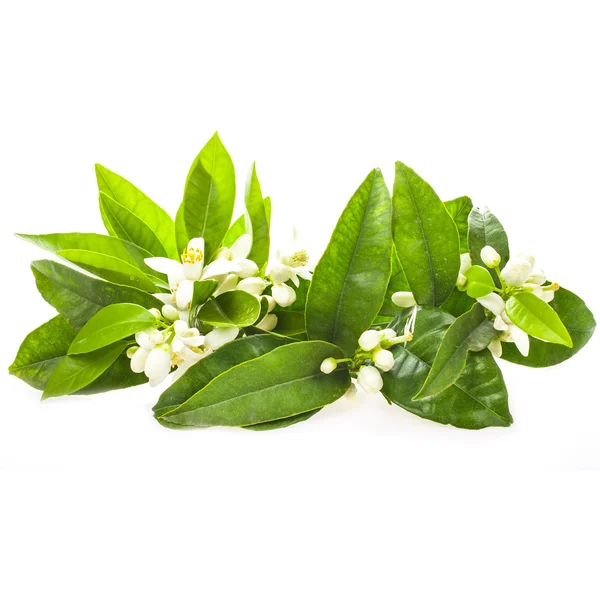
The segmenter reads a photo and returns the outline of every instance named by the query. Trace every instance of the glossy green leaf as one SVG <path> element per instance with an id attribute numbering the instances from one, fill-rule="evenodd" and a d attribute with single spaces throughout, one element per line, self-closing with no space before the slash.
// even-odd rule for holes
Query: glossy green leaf
<path id="1" fill-rule="evenodd" d="M 486 209 L 473 208 L 469 215 L 468 224 L 468 243 L 472 264 L 481 266 L 487 269 L 481 258 L 481 251 L 484 247 L 489 245 L 497 251 L 501 258 L 500 269 L 505 265 L 510 256 L 508 239 L 503 227 L 495 215 Z M 494 281 L 497 285 L 500 283 L 494 270 L 490 269 Z"/>
<path id="2" fill-rule="evenodd" d="M 296 293 L 296 299 L 293 304 L 287 307 L 282 307 L 278 306 L 276 309 L 277 312 L 304 312 L 306 305 L 308 293 L 311 285 L 311 281 L 299 277 L 299 285 L 297 288 L 293 283 L 289 282 L 287 284 L 293 287 Z M 267 289 L 264 293 L 270 293 Z"/>
<path id="3" fill-rule="evenodd" d="M 479 298 L 495 291 L 496 287 L 489 270 L 478 265 L 473 265 L 467 269 L 464 274 L 467 280 L 466 294 L 472 298 Z"/>
<path id="4" fill-rule="evenodd" d="M 459 234 L 460 244 L 460 253 L 466 253 L 469 251 L 468 244 L 468 217 L 473 207 L 471 199 L 467 196 L 463 196 L 449 201 L 444 202 L 444 206 L 455 222 Z"/>
<path id="5" fill-rule="evenodd" d="M 68 320 L 71 325 L 76 329 L 83 327 L 91 317 L 104 307 L 112 304 L 125 303 L 137 304 L 145 307 L 161 309 L 164 304 L 152 295 L 132 287 L 119 285 L 93 278 L 59 263 L 48 260 L 39 260 L 32 263 L 31 267 L 36 280 L 36 285 L 43 298 Z"/>
<path id="6" fill-rule="evenodd" d="M 256 431 L 267 431 L 284 428 L 305 421 L 320 412 L 321 408 L 310 411 L 287 418 L 250 425 L 243 427 L 246 429 Z"/>
<path id="7" fill-rule="evenodd" d="M 36 389 L 43 390 L 56 367 L 67 354 L 70 344 L 75 337 L 76 332 L 61 315 L 57 315 L 30 333 L 21 344 L 15 360 L 9 369 L 10 373 L 18 377 Z M 108 390 L 126 388 L 147 382 L 147 378 L 142 374 L 132 373 L 130 363 L 126 356 L 120 356 L 115 363 L 97 379 L 89 385 L 75 392 L 83 395 L 103 392 Z"/>
<path id="8" fill-rule="evenodd" d="M 63 358 L 53 371 L 47 383 L 42 396 L 42 400 L 49 398 L 72 394 L 81 390 L 96 380 L 113 365 L 130 343 L 122 340 L 107 346 L 86 354 L 68 355 Z"/>
<path id="9" fill-rule="evenodd" d="M 188 174 L 185 186 L 183 200 L 177 213 L 175 225 L 178 249 L 182 253 L 192 238 L 203 237 L 205 242 L 205 255 L 209 260 L 220 246 L 231 222 L 235 200 L 235 175 L 233 163 L 228 153 L 216 132 L 195 159 Z"/>
<path id="10" fill-rule="evenodd" d="M 185 374 L 171 385 L 160 397 L 153 410 L 157 418 L 181 405 L 194 395 L 202 390 L 214 379 L 237 365 L 254 359 L 290 342 L 290 340 L 262 332 L 261 334 L 237 339 L 219 348 L 188 369 Z"/>
<path id="11" fill-rule="evenodd" d="M 96 174 L 100 195 L 100 207 L 103 220 L 109 233 L 145 249 L 154 256 L 166 256 L 177 259 L 178 255 L 175 240 L 174 223 L 169 214 L 127 180 L 101 165 L 96 164 Z"/>
<path id="12" fill-rule="evenodd" d="M 351 356 L 356 348 L 359 335 L 368 328 L 381 308 L 390 278 L 392 241 L 391 236 L 391 205 L 390 196 L 380 171 L 376 169 L 371 172 L 349 201 L 336 226 L 329 243 L 315 270 L 306 305 L 306 325 L 309 338 L 329 341 L 340 347 L 347 356 Z"/>
<path id="13" fill-rule="evenodd" d="M 236 219 L 228 230 L 222 242 L 222 246 L 230 248 L 235 242 L 239 237 L 245 233 L 245 215 L 242 215 Z"/>
<path id="14" fill-rule="evenodd" d="M 145 265 L 144 258 L 150 257 L 149 253 L 142 249 L 119 238 L 94 234 L 66 233 L 62 234 L 32 235 L 16 234 L 21 238 L 55 254 L 60 257 L 100 277 L 112 282 L 135 287 L 151 293 L 159 291 L 151 269 Z"/>
<path id="15" fill-rule="evenodd" d="M 470 311 L 460 316 L 449 326 L 444 335 L 428 375 L 421 388 L 413 399 L 419 401 L 442 392 L 456 382 L 465 368 L 469 352 L 478 352 L 486 348 L 496 334 L 493 324 L 487 318 L 481 305 L 475 304 Z"/>
<path id="16" fill-rule="evenodd" d="M 150 313 L 148 309 L 134 304 L 123 303 L 108 305 L 97 312 L 80 330 L 69 348 L 69 354 L 77 354 L 88 353 L 107 346 L 157 324 L 156 317 Z"/>
<path id="17" fill-rule="evenodd" d="M 399 291 L 410 291 L 410 287 L 405 275 L 396 250 L 394 245 L 392 252 L 392 259 L 391 276 L 388 285 L 383 304 L 379 312 L 380 315 L 393 317 L 398 314 L 402 309 L 393 303 L 391 299 L 392 295 Z"/>
<path id="18" fill-rule="evenodd" d="M 550 304 L 565 326 L 573 342 L 572 348 L 562 345 L 548 343 L 534 338 L 530 339 L 530 350 L 528 356 L 524 357 L 512 343 L 502 343 L 503 350 L 502 358 L 508 361 L 530 367 L 541 368 L 556 365 L 570 358 L 583 348 L 591 338 L 595 330 L 596 324 L 592 313 L 580 297 L 566 289 L 562 288 L 555 293 L 554 299 Z"/>
<path id="19" fill-rule="evenodd" d="M 305 317 L 304 312 L 298 311 L 280 311 L 276 312 L 278 320 L 274 331 L 282 335 L 289 336 L 300 334 L 306 331 Z"/>
<path id="20" fill-rule="evenodd" d="M 260 301 L 253 295 L 241 290 L 233 290 L 219 295 L 215 298 L 212 298 L 201 307 L 197 314 L 197 319 L 212 326 L 221 327 L 242 327 L 249 326 L 255 323 L 260 313 Z"/>
<path id="21" fill-rule="evenodd" d="M 467 295 L 466 292 L 461 291 L 456 287 L 448 299 L 439 307 L 444 311 L 456 317 L 457 317 L 469 311 L 475 302 L 475 300 Z"/>
<path id="22" fill-rule="evenodd" d="M 269 256 L 270 243 L 269 222 L 259 182 L 256 171 L 256 165 L 253 164 L 246 186 L 245 195 L 246 217 L 246 232 L 252 235 L 252 248 L 248 257 L 256 263 L 260 269 L 267 263 Z"/>
<path id="23" fill-rule="evenodd" d="M 397 161 L 392 201 L 394 213 L 393 218 L 393 235 L 396 248 L 408 282 L 418 304 L 425 305 L 440 305 L 449 297 L 455 286 L 460 266 L 460 248 L 457 228 L 452 218 L 433 189 L 411 169 L 402 163 Z"/>
<path id="24" fill-rule="evenodd" d="M 465 368 L 456 382 L 441 393 L 417 402 L 411 400 L 426 380 L 447 327 L 455 320 L 452 316 L 438 309 L 423 307 L 418 312 L 413 341 L 403 345 L 394 346 L 392 350 L 395 357 L 395 363 L 391 371 L 383 374 L 384 386 L 382 391 L 388 400 L 421 417 L 445 424 L 468 429 L 479 429 L 491 426 L 508 426 L 513 422 L 508 407 L 508 396 L 501 372 L 488 350 L 469 354 Z M 391 326 L 399 332 L 403 329 L 403 321 L 410 311 L 405 312 Z"/>
<path id="25" fill-rule="evenodd" d="M 568 331 L 558 315 L 551 306 L 533 293 L 521 292 L 509 298 L 506 304 L 506 312 L 512 322 L 529 335 L 544 341 L 564 345 L 572 349 L 573 343 Z"/>
<path id="26" fill-rule="evenodd" d="M 328 376 L 320 371 L 321 361 L 330 356 L 341 358 L 342 354 L 339 348 L 323 341 L 307 341 L 282 346 L 256 359 L 237 365 L 214 379 L 207 385 L 174 410 L 163 415 L 162 419 L 179 425 L 204 426 L 244 426 L 284 419 L 315 410 L 340 398 L 350 386 L 350 377 L 347 369 L 339 368 Z"/>

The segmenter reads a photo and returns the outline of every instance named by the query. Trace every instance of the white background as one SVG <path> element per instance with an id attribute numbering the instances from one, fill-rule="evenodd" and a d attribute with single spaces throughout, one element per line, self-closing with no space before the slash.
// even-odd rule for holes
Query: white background
<path id="1" fill-rule="evenodd" d="M 581 295 L 599 316 L 598 261 L 599 145 L 598 18 L 596 2 L 205 2 L 104 2 L 6 2 L 0 14 L 0 142 L 3 276 L 0 423 L 0 595 L 3 599 L 190 598 L 478 598 L 598 598 L 600 399 L 597 384 L 599 336 L 574 359 L 553 369 L 529 370 L 502 362 L 515 423 L 511 428 L 468 432 L 426 422 L 371 396 L 334 404 L 303 425 L 264 434 L 236 430 L 172 431 L 159 427 L 150 414 L 158 393 L 146 387 L 92 397 L 39 400 L 39 393 L 5 373 L 23 336 L 53 314 L 37 293 L 27 264 L 45 253 L 10 236 L 12 232 L 101 231 L 93 166 L 98 161 L 128 178 L 174 214 L 190 163 L 217 128 L 236 165 L 240 193 L 249 164 L 256 159 L 263 190 L 273 198 L 275 226 L 301 225 L 310 248 L 321 250 L 345 202 L 371 168 L 381 166 L 390 185 L 394 160 L 401 159 L 430 181 L 444 200 L 465 194 L 494 210 L 508 230 L 513 251 L 532 251 L 550 277 Z"/>

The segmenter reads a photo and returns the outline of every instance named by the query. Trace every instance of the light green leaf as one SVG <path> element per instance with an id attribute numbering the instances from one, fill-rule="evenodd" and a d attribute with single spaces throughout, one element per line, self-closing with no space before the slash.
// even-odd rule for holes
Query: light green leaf
<path id="1" fill-rule="evenodd" d="M 69 355 L 88 353 L 104 347 L 150 327 L 156 324 L 156 318 L 146 308 L 133 304 L 124 303 L 120 304 L 112 304 L 101 309 L 83 326 L 73 341 L 69 349 Z"/>
<path id="2" fill-rule="evenodd" d="M 419 401 L 442 392 L 456 382 L 465 368 L 469 352 L 478 352 L 486 348 L 496 334 L 493 324 L 487 318 L 481 305 L 475 304 L 470 311 L 460 316 L 449 326 L 444 335 L 428 375 L 421 388 L 413 399 Z"/>
<path id="3" fill-rule="evenodd" d="M 15 360 L 9 369 L 10 374 L 15 375 L 36 389 L 43 390 L 60 361 L 67 355 L 68 349 L 75 336 L 76 332 L 62 316 L 58 315 L 30 333 L 21 344 Z M 126 356 L 120 356 L 114 364 L 91 384 L 74 392 L 78 394 L 91 394 L 138 385 L 147 382 L 147 378 L 142 374 L 132 373 L 130 363 Z"/>
<path id="4" fill-rule="evenodd" d="M 100 195 L 100 207 L 103 220 L 109 233 L 144 248 L 154 256 L 166 256 L 177 259 L 178 254 L 175 242 L 174 225 L 173 220 L 165 211 L 131 183 L 125 179 L 101 165 L 96 164 L 96 174 Z"/>
<path id="5" fill-rule="evenodd" d="M 183 200 L 177 213 L 175 225 L 177 244 L 180 252 L 183 252 L 192 238 L 204 237 L 206 258 L 210 259 L 219 247 L 230 225 L 235 201 L 235 177 L 234 166 L 229 155 L 216 132 L 197 156 L 190 169 L 186 182 Z"/>
<path id="6" fill-rule="evenodd" d="M 245 195 L 246 217 L 245 233 L 250 233 L 252 237 L 252 247 L 248 259 L 253 260 L 258 266 L 260 270 L 268 262 L 270 244 L 269 221 L 267 217 L 267 213 L 256 171 L 256 165 L 253 164 L 246 186 Z"/>
<path id="7" fill-rule="evenodd" d="M 245 215 L 242 215 L 236 219 L 228 230 L 222 242 L 222 246 L 230 248 L 239 237 L 245 233 Z"/>
<path id="8" fill-rule="evenodd" d="M 570 358 L 583 348 L 591 338 L 595 330 L 596 324 L 592 313 L 577 295 L 564 288 L 560 288 L 555 294 L 554 299 L 550 304 L 565 326 L 573 342 L 572 348 L 563 345 L 551 344 L 534 338 L 530 340 L 530 350 L 527 357 L 522 356 L 513 344 L 503 343 L 503 349 L 502 358 L 511 362 L 535 368 L 541 368 L 556 365 Z"/>
<path id="9" fill-rule="evenodd" d="M 221 327 L 245 327 L 254 324 L 260 314 L 260 301 L 253 295 L 241 290 L 233 290 L 219 295 L 215 298 L 212 298 L 201 307 L 197 314 L 197 319 L 212 326 Z"/>
<path id="10" fill-rule="evenodd" d="M 484 247 L 489 245 L 497 251 L 501 258 L 500 269 L 505 265 L 510 256 L 508 239 L 504 229 L 499 220 L 489 210 L 485 209 L 473 208 L 469 215 L 468 224 L 468 243 L 472 264 L 481 266 L 487 269 L 481 258 L 481 251 Z M 497 275 L 493 269 L 489 269 L 496 284 L 499 285 L 499 281 Z"/>
<path id="11" fill-rule="evenodd" d="M 408 282 L 418 304 L 425 305 L 440 305 L 449 297 L 455 286 L 460 267 L 460 248 L 457 228 L 452 218 L 433 189 L 411 169 L 402 163 L 397 161 L 392 201 L 394 210 L 393 223 L 393 235 L 396 248 Z"/>
<path id="12" fill-rule="evenodd" d="M 32 262 L 31 267 L 36 280 L 37 287 L 44 299 L 64 316 L 75 329 L 83 327 L 88 320 L 102 308 L 111 304 L 126 303 L 138 304 L 147 308 L 162 309 L 162 302 L 150 294 L 132 287 L 119 285 L 90 277 L 61 264 L 48 260 L 41 260 Z"/>
<path id="13" fill-rule="evenodd" d="M 43 392 L 42 400 L 49 398 L 71 394 L 81 390 L 96 380 L 111 367 L 130 343 L 126 341 L 118 341 L 113 344 L 86 354 L 68 355 L 63 358 L 53 371 Z"/>
<path id="14" fill-rule="evenodd" d="M 473 207 L 471 199 L 467 196 L 463 196 L 449 201 L 444 202 L 444 206 L 455 222 L 459 234 L 460 242 L 460 252 L 465 253 L 469 252 L 468 243 L 468 217 Z"/>
<path id="15" fill-rule="evenodd" d="M 306 304 L 306 325 L 309 338 L 329 341 L 340 347 L 348 357 L 356 350 L 359 335 L 368 328 L 381 308 L 390 278 L 392 242 L 391 235 L 391 205 L 390 196 L 380 171 L 376 168 L 368 176 L 349 201 L 336 226 L 328 246 L 316 267 Z"/>
<path id="16" fill-rule="evenodd" d="M 317 409 L 336 400 L 344 394 L 350 385 L 350 377 L 347 369 L 339 368 L 328 376 L 320 371 L 321 361 L 330 356 L 341 358 L 342 354 L 339 348 L 322 341 L 308 341 L 281 346 L 258 358 L 238 365 L 217 377 L 173 411 L 164 414 L 161 418 L 171 423 L 201 427 L 212 426 L 245 426 L 288 418 Z"/>
<path id="17" fill-rule="evenodd" d="M 488 350 L 469 354 L 465 368 L 456 382 L 441 393 L 417 402 L 411 400 L 426 380 L 447 327 L 454 321 L 453 317 L 438 309 L 423 307 L 418 312 L 413 340 L 405 345 L 394 346 L 392 351 L 396 359 L 392 370 L 382 375 L 384 382 L 383 393 L 388 400 L 421 417 L 437 422 L 467 429 L 479 429 L 491 426 L 508 427 L 513 421 L 508 408 L 508 396 L 501 372 Z M 405 311 L 390 326 L 400 332 L 409 311 Z"/>
<path id="18" fill-rule="evenodd" d="M 485 268 L 478 265 L 473 265 L 467 269 L 464 274 L 467 280 L 466 294 L 472 298 L 479 298 L 495 291 L 496 289 L 494 281 L 488 269 Z"/>
<path id="19" fill-rule="evenodd" d="M 185 374 L 171 385 L 160 397 L 153 409 L 156 418 L 174 409 L 205 388 L 210 382 L 223 373 L 240 364 L 256 358 L 290 342 L 282 337 L 263 333 L 259 335 L 237 339 L 219 348 L 188 369 Z"/>
<path id="20" fill-rule="evenodd" d="M 509 298 L 506 304 L 506 312 L 512 322 L 529 335 L 544 341 L 564 345 L 572 349 L 573 343 L 568 331 L 558 315 L 549 305 L 533 293 L 521 292 Z"/>

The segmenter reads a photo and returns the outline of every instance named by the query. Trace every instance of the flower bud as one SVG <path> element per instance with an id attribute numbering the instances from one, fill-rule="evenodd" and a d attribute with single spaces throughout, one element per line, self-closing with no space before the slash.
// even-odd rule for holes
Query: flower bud
<path id="1" fill-rule="evenodd" d="M 466 288 L 468 282 L 467 278 L 464 274 L 460 273 L 459 273 L 457 277 L 456 286 L 459 290 L 463 291 L 467 289 Z"/>
<path id="2" fill-rule="evenodd" d="M 389 371 L 393 368 L 394 362 L 394 358 L 393 353 L 386 349 L 378 348 L 373 351 L 372 357 L 375 365 L 385 372 Z"/>
<path id="3" fill-rule="evenodd" d="M 411 292 L 405 291 L 400 291 L 393 294 L 391 298 L 392 302 L 398 306 L 403 308 L 414 306 L 416 303 L 414 296 Z"/>
<path id="4" fill-rule="evenodd" d="M 255 326 L 258 328 L 265 331 L 272 331 L 277 325 L 278 319 L 277 315 L 273 314 L 268 314 Z"/>
<path id="5" fill-rule="evenodd" d="M 361 335 L 358 341 L 360 348 L 366 351 L 370 351 L 379 345 L 381 339 L 381 335 L 379 331 L 373 330 L 367 330 Z"/>
<path id="6" fill-rule="evenodd" d="M 155 345 L 150 338 L 151 334 L 156 330 L 150 329 L 148 330 L 140 331 L 135 334 L 135 338 L 136 342 L 140 347 L 145 349 L 149 351 L 153 349 Z"/>
<path id="7" fill-rule="evenodd" d="M 136 351 L 131 358 L 131 368 L 134 373 L 140 373 L 144 372 L 146 362 L 149 355 L 149 351 L 142 347 L 138 347 Z"/>
<path id="8" fill-rule="evenodd" d="M 464 274 L 472 265 L 472 263 L 471 258 L 469 253 L 462 253 L 460 256 L 460 274 Z"/>
<path id="9" fill-rule="evenodd" d="M 387 328 L 381 331 L 380 330 L 380 334 L 381 340 L 389 340 L 396 337 L 397 333 L 396 335 L 396 331 L 390 328 Z"/>
<path id="10" fill-rule="evenodd" d="M 266 285 L 263 279 L 259 277 L 247 277 L 238 282 L 237 289 L 242 290 L 254 295 L 260 295 L 265 290 Z"/>
<path id="11" fill-rule="evenodd" d="M 499 338 L 495 338 L 489 343 L 488 348 L 493 356 L 499 358 L 502 356 L 502 346 L 501 341 Z"/>
<path id="12" fill-rule="evenodd" d="M 133 346 L 129 348 L 128 348 L 126 352 L 127 357 L 131 360 L 139 348 L 139 346 Z"/>
<path id="13" fill-rule="evenodd" d="M 144 372 L 150 381 L 150 385 L 153 387 L 161 383 L 169 375 L 171 368 L 171 348 L 169 344 L 162 344 L 152 350 L 148 355 L 145 366 Z"/>
<path id="14" fill-rule="evenodd" d="M 492 246 L 487 245 L 483 247 L 480 253 L 481 259 L 485 265 L 489 268 L 496 268 L 500 264 L 501 258 L 499 254 Z"/>
<path id="15" fill-rule="evenodd" d="M 517 258 L 509 260 L 501 272 L 501 276 L 508 285 L 520 287 L 526 282 L 530 275 L 532 269 L 532 265 L 522 257 L 517 257 Z"/>
<path id="16" fill-rule="evenodd" d="M 161 312 L 156 308 L 151 308 L 153 309 L 149 309 L 149 311 L 155 318 L 159 319 L 161 316 Z"/>
<path id="17" fill-rule="evenodd" d="M 162 314 L 166 320 L 171 321 L 175 321 L 179 318 L 179 314 L 177 310 L 174 306 L 170 305 L 164 305 L 162 308 Z"/>
<path id="18" fill-rule="evenodd" d="M 163 343 L 164 339 L 163 333 L 157 330 L 155 330 L 150 334 L 149 338 L 152 343 L 157 345 Z"/>
<path id="19" fill-rule="evenodd" d="M 323 373 L 328 374 L 332 373 L 337 367 L 337 362 L 334 358 L 330 357 L 324 360 L 321 364 L 320 369 Z"/>
<path id="20" fill-rule="evenodd" d="M 258 272 L 258 268 L 257 264 L 253 261 L 249 259 L 243 258 L 245 259 L 239 258 L 234 261 L 241 269 L 237 274 L 240 278 L 247 278 L 252 277 Z"/>
<path id="21" fill-rule="evenodd" d="M 284 283 L 280 283 L 272 286 L 271 292 L 272 296 L 277 304 L 282 307 L 286 307 L 291 305 L 295 302 L 296 298 L 296 293 L 294 289 Z"/>
<path id="22" fill-rule="evenodd" d="M 359 371 L 357 378 L 357 380 L 360 385 L 367 393 L 374 394 L 379 392 L 383 386 L 383 381 L 380 373 L 377 368 L 370 366 L 362 366 Z"/>
<path id="23" fill-rule="evenodd" d="M 496 293 L 493 292 L 486 295 L 480 297 L 476 299 L 480 304 L 490 311 L 496 315 L 499 315 L 503 313 L 505 308 L 505 304 L 502 298 Z"/>

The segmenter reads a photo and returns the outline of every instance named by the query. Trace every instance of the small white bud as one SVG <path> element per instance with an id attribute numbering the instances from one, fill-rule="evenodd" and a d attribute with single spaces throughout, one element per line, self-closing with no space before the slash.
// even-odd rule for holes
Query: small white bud
<path id="1" fill-rule="evenodd" d="M 480 253 L 481 259 L 485 265 L 489 268 L 495 268 L 500 264 L 501 258 L 499 254 L 492 246 L 487 245 L 483 247 Z"/>
<path id="2" fill-rule="evenodd" d="M 260 295 L 265 290 L 266 285 L 263 279 L 259 277 L 248 277 L 241 280 L 237 285 L 237 289 L 247 292 L 254 295 Z"/>
<path id="3" fill-rule="evenodd" d="M 502 346 L 501 341 L 499 338 L 495 338 L 489 343 L 488 348 L 494 357 L 500 358 L 502 355 Z"/>
<path id="4" fill-rule="evenodd" d="M 467 288 L 466 287 L 468 281 L 467 278 L 464 274 L 460 273 L 459 273 L 457 277 L 456 286 L 459 290 L 463 291 Z"/>
<path id="5" fill-rule="evenodd" d="M 145 365 L 144 372 L 149 379 L 152 386 L 158 385 L 160 383 L 167 377 L 171 369 L 171 348 L 169 344 L 161 344 L 149 352 Z"/>
<path id="6" fill-rule="evenodd" d="M 277 304 L 282 307 L 286 307 L 291 305 L 295 302 L 296 298 L 296 293 L 294 289 L 284 283 L 280 283 L 272 286 L 271 292 L 272 296 Z"/>
<path id="7" fill-rule="evenodd" d="M 393 353 L 386 349 L 376 348 L 372 355 L 373 360 L 377 367 L 378 367 L 385 372 L 389 371 L 393 368 L 394 364 L 394 358 Z"/>
<path id="8" fill-rule="evenodd" d="M 321 364 L 320 369 L 323 373 L 328 374 L 332 373 L 337 367 L 337 362 L 334 358 L 330 357 L 331 358 L 326 358 Z"/>
<path id="9" fill-rule="evenodd" d="M 277 325 L 278 319 L 277 315 L 273 314 L 268 314 L 255 326 L 258 328 L 265 331 L 272 331 Z"/>
<path id="10" fill-rule="evenodd" d="M 471 258 L 469 253 L 462 253 L 460 256 L 460 274 L 464 274 L 472 265 L 472 263 Z"/>
<path id="11" fill-rule="evenodd" d="M 401 291 L 393 294 L 391 298 L 392 302 L 400 307 L 410 307 L 415 305 L 416 301 L 413 294 L 410 292 L 405 291 Z"/>
<path id="12" fill-rule="evenodd" d="M 159 319 L 161 316 L 161 311 L 156 308 L 151 308 L 153 309 L 149 309 L 149 311 L 155 318 Z"/>
<path id="13" fill-rule="evenodd" d="M 359 371 L 357 378 L 357 380 L 360 385 L 367 393 L 374 394 L 379 392 L 383 386 L 383 381 L 380 373 L 377 368 L 370 366 L 362 366 Z"/>
<path id="14" fill-rule="evenodd" d="M 484 296 L 482 296 L 476 299 L 480 304 L 489 310 L 496 315 L 500 315 L 504 312 L 505 306 L 503 299 L 496 293 L 492 292 Z"/>
<path id="15" fill-rule="evenodd" d="M 154 330 L 150 335 L 150 341 L 154 344 L 158 345 L 163 343 L 164 339 L 163 333 L 157 330 Z"/>
<path id="16" fill-rule="evenodd" d="M 175 321 L 179 318 L 179 314 L 177 310 L 174 306 L 170 305 L 166 305 L 162 307 L 162 314 L 166 320 L 171 321 Z"/>
<path id="17" fill-rule="evenodd" d="M 380 344 L 381 338 L 380 332 L 375 330 L 367 330 L 361 335 L 358 341 L 360 348 L 366 351 L 371 351 Z"/>
<path id="18" fill-rule="evenodd" d="M 249 259 L 243 258 L 239 258 L 234 261 L 241 269 L 237 274 L 240 278 L 249 278 L 254 276 L 258 272 L 258 268 L 257 264 L 253 261 Z"/>
<path id="19" fill-rule="evenodd" d="M 144 372 L 146 362 L 149 355 L 149 351 L 145 348 L 139 347 L 136 351 L 131 358 L 131 368 L 134 373 L 140 373 Z"/>

